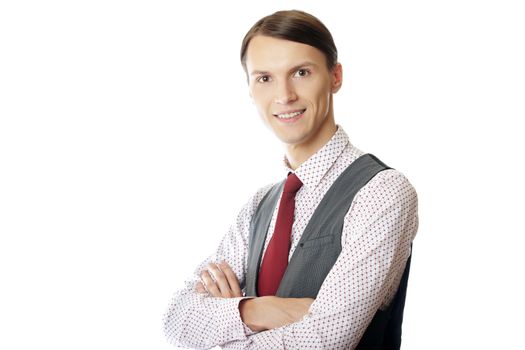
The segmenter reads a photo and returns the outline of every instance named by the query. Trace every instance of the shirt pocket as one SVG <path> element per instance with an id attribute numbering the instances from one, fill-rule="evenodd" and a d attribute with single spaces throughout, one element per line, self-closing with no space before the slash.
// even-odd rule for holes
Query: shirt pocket
<path id="1" fill-rule="evenodd" d="M 333 243 L 334 239 L 334 235 L 327 235 L 325 236 L 318 237 L 311 239 L 307 240 L 298 244 L 302 248 L 320 247 L 329 244 Z"/>

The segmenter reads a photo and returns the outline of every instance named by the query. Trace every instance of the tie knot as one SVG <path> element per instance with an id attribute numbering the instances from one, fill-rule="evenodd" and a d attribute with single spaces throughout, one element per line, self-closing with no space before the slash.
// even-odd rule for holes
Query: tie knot
<path id="1" fill-rule="evenodd" d="M 300 180 L 294 173 L 290 173 L 287 178 L 287 179 L 285 183 L 283 192 L 288 193 L 295 193 L 300 189 L 303 184 Z"/>

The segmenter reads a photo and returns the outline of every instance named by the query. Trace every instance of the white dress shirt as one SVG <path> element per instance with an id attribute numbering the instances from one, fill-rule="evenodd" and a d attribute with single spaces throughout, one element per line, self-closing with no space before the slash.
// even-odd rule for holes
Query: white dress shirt
<path id="1" fill-rule="evenodd" d="M 243 288 L 246 274 L 250 221 L 260 201 L 273 184 L 260 188 L 244 206 L 214 253 L 197 267 L 193 276 L 186 281 L 185 288 L 176 292 L 164 317 L 164 330 L 169 341 L 175 345 L 194 348 L 205 349 L 219 345 L 227 349 L 354 349 L 373 317 L 377 309 L 386 307 L 395 295 L 418 227 L 417 203 L 416 192 L 405 176 L 397 170 L 389 169 L 379 173 L 357 193 L 345 218 L 341 239 L 342 247 L 341 253 L 325 280 L 308 313 L 301 321 L 275 329 L 256 333 L 251 331 L 241 320 L 238 305 L 243 298 L 217 298 L 195 292 L 195 283 L 200 280 L 200 272 L 211 262 L 227 261 L 234 270 Z M 352 145 L 343 129 L 338 125 L 338 130 L 324 146 L 294 171 L 290 169 L 285 157 L 285 175 L 290 171 L 294 172 L 304 184 L 295 197 L 295 215 L 292 230 L 292 243 L 289 255 L 291 257 L 309 220 L 323 197 L 336 179 L 352 162 L 364 153 Z M 272 236 L 278 209 L 277 205 L 272 218 L 265 244 L 265 251 Z"/>

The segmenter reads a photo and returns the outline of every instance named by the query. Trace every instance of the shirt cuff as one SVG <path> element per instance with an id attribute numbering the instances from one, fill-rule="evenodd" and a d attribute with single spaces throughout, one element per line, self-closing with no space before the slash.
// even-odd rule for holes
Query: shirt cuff
<path id="1" fill-rule="evenodd" d="M 240 316 L 239 304 L 241 300 L 253 298 L 251 297 L 236 297 L 234 298 L 227 298 L 219 299 L 222 301 L 217 305 L 218 309 L 216 315 L 223 315 L 225 319 L 219 320 L 218 324 L 222 329 L 218 330 L 219 332 L 230 333 L 228 338 L 238 340 L 246 340 L 248 336 L 255 333 L 245 325 Z"/>

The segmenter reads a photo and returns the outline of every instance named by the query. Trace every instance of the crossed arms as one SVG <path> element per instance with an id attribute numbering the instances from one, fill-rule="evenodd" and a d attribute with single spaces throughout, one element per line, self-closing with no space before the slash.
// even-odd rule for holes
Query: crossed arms
<path id="1" fill-rule="evenodd" d="M 219 345 L 229 349 L 347 349 L 355 346 L 379 307 L 386 306 L 397 289 L 407 259 L 410 254 L 410 245 L 417 231 L 417 197 L 413 188 L 400 173 L 393 171 L 383 171 L 356 195 L 353 205 L 345 218 L 342 236 L 342 252 L 325 280 L 315 300 L 271 297 L 243 298 L 242 289 L 245 278 L 250 220 L 260 200 L 269 188 L 262 189 L 243 207 L 230 231 L 225 235 L 216 252 L 196 269 L 193 278 L 186 282 L 186 287 L 176 293 L 164 318 L 164 329 L 169 341 L 178 346 L 205 349 Z M 372 214 L 363 206 L 372 206 L 376 208 Z"/>
<path id="2" fill-rule="evenodd" d="M 301 320 L 308 312 L 310 306 L 315 299 L 309 298 L 283 298 L 272 296 L 265 296 L 256 298 L 244 299 L 240 301 L 239 306 L 240 316 L 243 322 L 253 331 L 258 332 L 278 328 Z M 196 287 L 196 291 L 200 293 L 208 293 L 213 297 L 224 298 L 243 297 L 237 277 L 227 262 L 224 261 L 218 264 L 210 263 L 201 273 L 202 282 L 197 282 Z"/>

